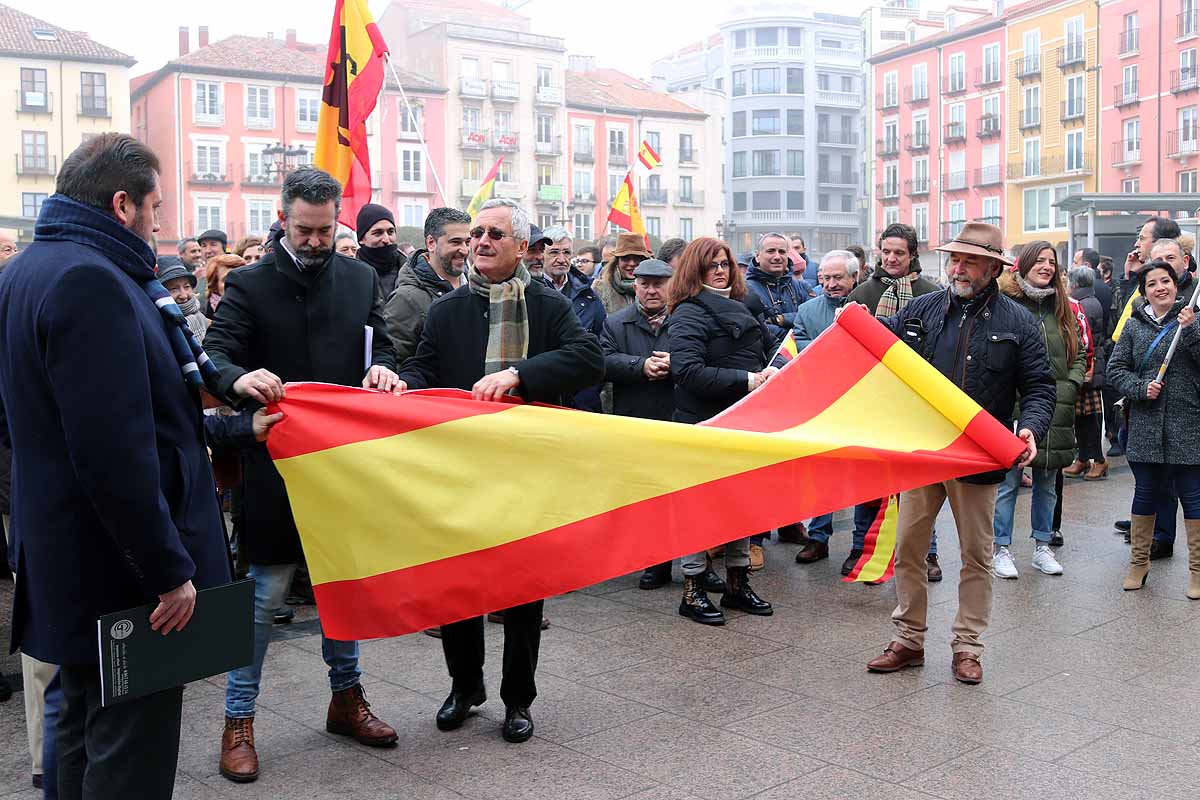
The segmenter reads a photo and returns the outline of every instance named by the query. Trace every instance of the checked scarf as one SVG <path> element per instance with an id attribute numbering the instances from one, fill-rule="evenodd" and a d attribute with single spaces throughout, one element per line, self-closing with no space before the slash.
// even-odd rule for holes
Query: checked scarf
<path id="1" fill-rule="evenodd" d="M 913 299 L 912 285 L 919 273 L 911 272 L 902 278 L 894 278 L 885 274 L 879 276 L 886 287 L 881 297 L 875 313 L 875 318 L 887 318 L 895 315 Z"/>
<path id="2" fill-rule="evenodd" d="M 60 194 L 55 194 L 44 201 L 35 228 L 35 240 L 69 241 L 93 248 L 138 284 L 158 309 L 163 319 L 166 335 L 186 383 L 196 389 L 206 389 L 216 397 L 222 396 L 217 387 L 219 372 L 190 330 L 184 314 L 166 289 L 155 277 L 155 255 L 149 244 L 108 215 Z"/>
<path id="3" fill-rule="evenodd" d="M 524 293 L 532 278 L 529 272 L 523 263 L 518 265 L 516 272 L 507 280 L 495 283 L 471 266 L 468 273 L 468 284 L 472 293 L 489 301 L 489 330 L 483 374 L 488 375 L 502 371 L 525 360 L 528 354 L 529 332 L 528 310 Z"/>

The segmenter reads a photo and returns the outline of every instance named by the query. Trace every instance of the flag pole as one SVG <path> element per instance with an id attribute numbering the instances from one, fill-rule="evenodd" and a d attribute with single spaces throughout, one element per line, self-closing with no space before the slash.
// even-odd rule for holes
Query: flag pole
<path id="1" fill-rule="evenodd" d="M 424 157 L 442 200 L 443 205 L 448 205 L 449 201 L 431 158 L 421 128 L 423 127 L 418 122 L 398 74 L 391 60 L 390 53 L 385 55 L 385 59 L 401 95 L 405 110 L 413 124 Z"/>
<path id="2" fill-rule="evenodd" d="M 1183 331 L 1183 326 L 1178 326 L 1174 334 L 1170 345 L 1163 362 L 1158 371 L 1156 379 L 1160 383 L 1164 380 L 1165 373 L 1172 359 L 1175 352 Z M 1191 298 L 1189 307 L 1195 308 L 1198 301 L 1200 301 L 1200 281 L 1197 281 L 1197 286 Z"/>

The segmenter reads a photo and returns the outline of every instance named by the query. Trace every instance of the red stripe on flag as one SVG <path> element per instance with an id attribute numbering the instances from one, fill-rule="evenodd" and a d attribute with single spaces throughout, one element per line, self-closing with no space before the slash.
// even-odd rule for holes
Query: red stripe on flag
<path id="1" fill-rule="evenodd" d="M 925 485 L 946 474 L 946 461 L 981 460 L 977 446 L 963 436 L 940 452 L 911 454 L 848 448 L 749 471 L 663 495 L 503 545 L 361 579 L 326 583 L 314 586 L 325 634 L 336 641 L 397 636 L 533 601 L 623 575 L 710 546 L 848 506 L 862 494 L 853 488 L 869 474 L 871 481 L 900 490 Z M 762 497 L 788 495 L 788 504 L 761 503 Z M 664 521 L 655 531 L 645 530 L 646 520 Z"/>
<path id="2" fill-rule="evenodd" d="M 862 571 L 872 560 L 879 545 L 879 535 L 886 518 L 890 505 L 890 497 L 881 499 L 879 509 L 868 531 L 864 536 L 864 542 L 862 554 L 849 574 L 842 578 L 842 582 L 856 582 Z M 878 580 L 871 583 L 884 583 L 894 575 L 894 561 L 895 553 L 894 548 L 887 567 Z"/>

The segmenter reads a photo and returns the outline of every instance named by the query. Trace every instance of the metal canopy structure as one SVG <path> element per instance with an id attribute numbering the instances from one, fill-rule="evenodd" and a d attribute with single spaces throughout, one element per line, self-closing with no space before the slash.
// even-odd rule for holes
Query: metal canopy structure
<path id="1" fill-rule="evenodd" d="M 1124 240 L 1131 219 L 1138 219 L 1138 227 L 1145 216 L 1163 214 L 1173 217 L 1185 216 L 1194 220 L 1200 207 L 1200 193 L 1082 193 L 1069 195 L 1052 205 L 1068 214 L 1067 261 L 1073 259 L 1075 249 L 1084 246 L 1104 252 L 1117 246 L 1108 241 L 1109 247 L 1101 246 L 1102 240 L 1112 238 L 1118 225 Z M 1086 221 L 1081 230 L 1080 218 Z M 1128 247 L 1123 241 L 1119 247 Z"/>

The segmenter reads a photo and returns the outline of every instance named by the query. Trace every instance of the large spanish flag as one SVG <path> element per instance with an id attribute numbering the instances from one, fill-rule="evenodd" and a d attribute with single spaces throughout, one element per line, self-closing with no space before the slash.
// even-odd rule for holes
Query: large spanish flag
<path id="1" fill-rule="evenodd" d="M 760 389 L 708 422 L 695 426 L 528 405 L 477 402 L 460 392 L 439 390 L 395 396 L 345 387 L 311 384 L 292 385 L 278 407 L 286 416 L 272 430 L 267 444 L 288 488 L 326 634 L 337 640 L 399 635 L 573 590 L 737 538 L 931 482 L 1012 466 L 1024 445 L 860 307 L 852 305 L 832 326 Z M 888 408 L 888 422 L 878 422 L 878 409 Z M 563 490 L 587 485 L 588 492 Z"/>
<path id="2" fill-rule="evenodd" d="M 374 109 L 384 81 L 384 58 L 388 52 L 387 46 L 369 10 L 366 0 L 336 0 L 326 62 L 326 67 L 313 164 L 328 172 L 344 186 L 339 220 L 354 229 L 358 210 L 371 199 L 372 185 L 365 122 Z"/>

